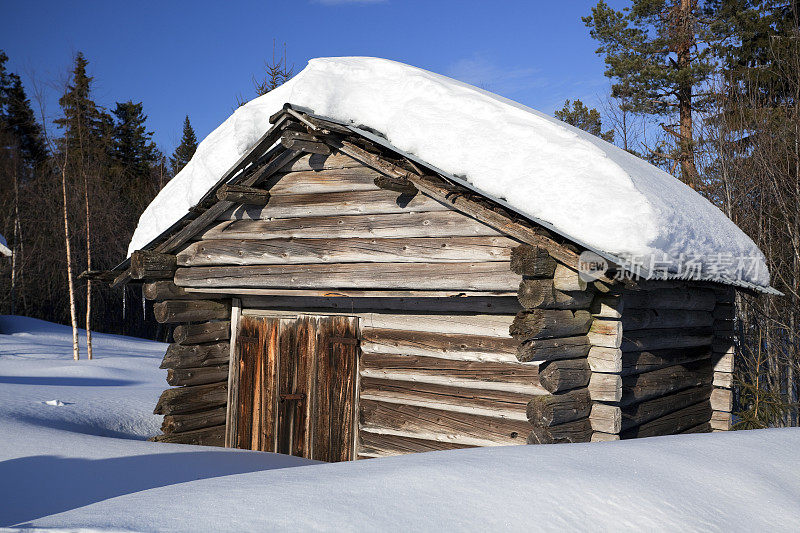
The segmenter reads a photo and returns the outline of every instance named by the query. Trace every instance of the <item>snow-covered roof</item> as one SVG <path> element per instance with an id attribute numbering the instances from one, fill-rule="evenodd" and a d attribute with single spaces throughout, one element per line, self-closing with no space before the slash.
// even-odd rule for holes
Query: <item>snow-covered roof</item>
<path id="1" fill-rule="evenodd" d="M 673 273 L 691 279 L 711 279 L 722 269 L 735 272 L 746 286 L 769 287 L 769 275 L 762 252 L 726 215 L 699 194 L 669 174 L 607 142 L 528 107 L 464 83 L 408 65 L 373 57 L 317 58 L 287 83 L 237 109 L 231 116 L 201 142 L 191 162 L 167 184 L 142 215 L 129 247 L 129 254 L 147 245 L 188 212 L 270 127 L 269 117 L 289 102 L 309 109 L 318 115 L 378 131 L 393 146 L 464 180 L 477 190 L 502 201 L 521 214 L 543 222 L 565 236 L 592 248 L 656 271 L 668 265 Z"/>

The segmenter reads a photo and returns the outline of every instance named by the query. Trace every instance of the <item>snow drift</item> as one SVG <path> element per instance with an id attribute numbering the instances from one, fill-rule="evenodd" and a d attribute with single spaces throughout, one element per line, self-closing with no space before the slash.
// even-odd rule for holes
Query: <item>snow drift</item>
<path id="1" fill-rule="evenodd" d="M 315 59 L 288 83 L 244 105 L 201 142 L 193 159 L 161 192 L 144 212 L 129 247 L 129 253 L 143 247 L 186 213 L 269 127 L 268 117 L 287 103 L 308 107 L 317 114 L 379 131 L 395 146 L 453 175 L 462 176 L 482 192 L 502 199 L 522 213 L 550 223 L 561 232 L 599 250 L 625 257 L 648 257 L 683 265 L 688 259 L 705 264 L 721 257 L 746 260 L 749 266 L 742 279 L 760 286 L 769 286 L 769 275 L 762 254 L 749 238 L 716 207 L 669 174 L 596 137 L 525 106 L 461 82 L 408 65 L 377 58 L 347 57 Z"/>

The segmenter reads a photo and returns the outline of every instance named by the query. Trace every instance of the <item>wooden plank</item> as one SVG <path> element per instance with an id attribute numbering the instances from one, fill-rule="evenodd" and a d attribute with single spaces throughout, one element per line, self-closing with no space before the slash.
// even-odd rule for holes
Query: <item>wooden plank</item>
<path id="1" fill-rule="evenodd" d="M 362 429 L 379 430 L 403 431 L 433 440 L 444 440 L 455 443 L 469 445 L 514 444 L 523 444 L 530 427 L 527 421 L 507 420 L 503 419 L 416 406 L 383 402 L 362 398 L 360 405 L 360 421 Z"/>
<path id="2" fill-rule="evenodd" d="M 431 290 L 510 290 L 518 285 L 518 277 L 508 270 L 508 264 L 503 262 L 486 263 L 366 263 L 232 266 L 192 267 L 178 268 L 174 282 L 181 287 L 211 287 L 323 288 L 331 287 L 352 288 L 424 289 Z"/>
<path id="3" fill-rule="evenodd" d="M 436 333 L 450 333 L 509 338 L 508 329 L 514 319 L 514 315 L 458 313 L 405 313 L 352 311 L 348 312 L 326 311 L 325 315 L 336 316 L 357 316 L 361 318 L 361 329 L 371 328 L 403 330 Z M 248 308 L 242 311 L 246 315 L 288 316 L 294 317 L 300 314 L 316 314 L 314 313 L 300 313 L 296 311 Z"/>
<path id="4" fill-rule="evenodd" d="M 145 279 L 158 279 L 171 278 L 176 266 L 176 257 L 173 255 L 143 250 L 136 250 L 131 254 L 130 261 L 130 272 L 132 279 L 140 280 Z"/>
<path id="5" fill-rule="evenodd" d="M 200 235 L 200 239 L 262 239 L 285 238 L 400 238 L 466 236 L 503 236 L 500 232 L 475 220 L 454 211 L 440 211 L 442 212 L 417 213 L 413 212 L 377 215 L 358 215 L 292 218 L 269 220 L 238 220 L 221 222 L 208 228 Z"/>
<path id="6" fill-rule="evenodd" d="M 327 310 L 340 311 L 374 311 L 414 312 L 455 313 L 506 314 L 511 315 L 519 312 L 521 308 L 516 298 L 512 296 L 459 296 L 443 297 L 439 296 L 423 297 L 367 297 L 325 296 L 296 296 L 276 295 L 265 299 L 262 304 L 254 307 L 268 306 L 273 309 L 296 309 L 305 312 L 319 311 L 323 315 Z"/>
<path id="7" fill-rule="evenodd" d="M 509 261 L 511 248 L 516 242 L 504 237 L 441 237 L 437 238 L 410 238 L 406 239 L 388 238 L 310 239 L 228 239 L 197 241 L 177 254 L 177 261 L 180 266 L 247 265 L 376 262 L 382 263 L 403 262 L 476 262 Z"/>
<path id="8" fill-rule="evenodd" d="M 406 382 L 370 377 L 361 377 L 360 400 L 369 399 L 378 401 L 435 408 L 444 410 L 476 414 L 526 421 L 525 409 L 532 395 L 514 392 L 460 387 L 445 383 Z"/>
<path id="9" fill-rule="evenodd" d="M 275 218 L 281 219 L 297 217 L 319 217 L 349 215 L 385 214 L 415 212 L 436 212 L 447 211 L 451 208 L 421 193 L 414 196 L 400 195 L 396 192 L 379 189 L 374 191 L 357 191 L 314 193 L 307 193 L 272 195 L 266 205 L 236 205 L 219 216 L 217 220 L 267 220 Z"/>
<path id="10" fill-rule="evenodd" d="M 711 384 L 713 378 L 710 364 L 704 360 L 698 362 L 672 366 L 631 376 L 623 376 L 612 374 L 593 373 L 589 385 L 589 390 L 593 401 L 620 402 L 625 405 L 639 402 L 688 388 Z"/>
<path id="11" fill-rule="evenodd" d="M 149 440 L 156 442 L 209 446 L 224 446 L 224 439 L 225 427 L 223 423 L 222 425 L 190 431 L 165 435 L 160 435 Z"/>
<path id="12" fill-rule="evenodd" d="M 277 172 L 260 185 L 269 191 L 273 195 L 304 193 L 332 193 L 352 191 L 375 191 L 379 190 L 374 181 L 381 174 L 354 161 L 357 166 L 348 168 L 281 172 Z"/>
<path id="13" fill-rule="evenodd" d="M 677 329 L 647 330 L 639 330 L 625 333 L 620 346 L 623 351 L 640 351 L 681 348 L 700 346 L 710 346 L 713 336 L 708 328 L 679 328 Z"/>
<path id="14" fill-rule="evenodd" d="M 227 399 L 227 382 L 202 385 L 191 386 L 168 389 L 162 392 L 153 414 L 179 414 L 209 410 L 224 405 Z"/>
<path id="15" fill-rule="evenodd" d="M 358 456 L 362 458 L 382 457 L 425 452 L 469 448 L 474 446 L 463 444 L 419 438 L 412 436 L 399 435 L 382 432 L 374 432 L 363 427 L 360 431 L 360 443 L 358 449 Z"/>
<path id="16" fill-rule="evenodd" d="M 526 244 L 522 244 L 513 249 L 511 255 L 511 270 L 520 275 L 533 278 L 552 278 L 554 274 L 557 264 L 555 260 L 548 252 L 546 248 Z"/>
<path id="17" fill-rule="evenodd" d="M 250 205 L 263 206 L 270 200 L 270 192 L 257 188 L 231 184 L 224 184 L 217 190 L 216 195 L 219 200 Z"/>
<path id="18" fill-rule="evenodd" d="M 485 384 L 484 388 L 491 389 L 493 383 L 501 383 L 506 384 L 513 383 L 525 386 L 538 384 L 539 380 L 538 369 L 538 364 L 484 361 L 468 361 L 426 356 L 380 353 L 362 353 L 362 371 L 370 370 L 372 376 L 377 377 L 383 375 L 389 377 L 395 372 L 437 377 L 443 380 L 472 380 L 481 382 Z"/>
<path id="19" fill-rule="evenodd" d="M 166 415 L 162 423 L 162 432 L 166 434 L 175 433 L 181 433 L 225 424 L 227 406 L 221 406 L 208 411 L 203 411 L 195 413 Z"/>
<path id="20" fill-rule="evenodd" d="M 359 338 L 357 319 L 353 317 L 335 316 L 319 320 L 317 335 L 317 366 L 315 398 L 313 411 L 314 425 L 313 429 L 311 458 L 326 461 L 343 461 L 351 459 L 354 447 L 356 402 L 356 389 L 358 365 L 358 347 L 348 343 L 332 342 L 331 337 Z"/>
<path id="21" fill-rule="evenodd" d="M 636 351 L 623 351 L 619 349 L 592 346 L 588 356 L 589 364 L 594 372 L 618 373 L 625 375 L 642 373 L 677 364 L 683 364 L 708 358 L 712 355 L 708 346 L 700 346 L 672 349 Z"/>
<path id="22" fill-rule="evenodd" d="M 271 307 L 270 303 L 275 296 L 300 297 L 347 298 L 385 298 L 398 299 L 402 298 L 415 299 L 450 299 L 463 298 L 468 299 L 480 297 L 502 298 L 510 296 L 516 298 L 516 293 L 512 291 L 437 291 L 415 290 L 398 290 L 320 289 L 265 289 L 235 288 L 216 289 L 186 288 L 187 292 L 202 294 L 205 293 L 239 295 L 247 307 L 254 308 L 267 308 Z M 495 312 L 493 309 L 486 312 Z M 454 307 L 455 312 L 460 311 Z"/>
<path id="23" fill-rule="evenodd" d="M 225 425 L 226 423 L 225 444 L 226 447 L 234 447 L 236 442 L 236 432 L 238 428 L 238 403 L 239 399 L 238 394 L 240 374 L 240 350 L 237 343 L 238 331 L 239 331 L 241 315 L 241 300 L 234 298 L 231 305 L 229 366 L 228 385 L 228 394 Z"/>
<path id="24" fill-rule="evenodd" d="M 228 364 L 194 368 L 168 368 L 167 383 L 173 386 L 193 385 L 197 385 L 227 381 L 228 371 Z"/>
<path id="25" fill-rule="evenodd" d="M 365 353 L 398 353 L 409 355 L 440 357 L 450 357 L 456 359 L 490 361 L 504 361 L 511 362 L 516 361 L 515 355 L 517 342 L 511 338 L 502 338 L 490 336 L 436 333 L 376 328 L 365 328 L 362 333 L 361 351 Z"/>
<path id="26" fill-rule="evenodd" d="M 732 409 L 732 392 L 730 389 L 714 388 L 710 397 L 711 407 L 716 411 L 730 412 Z"/>

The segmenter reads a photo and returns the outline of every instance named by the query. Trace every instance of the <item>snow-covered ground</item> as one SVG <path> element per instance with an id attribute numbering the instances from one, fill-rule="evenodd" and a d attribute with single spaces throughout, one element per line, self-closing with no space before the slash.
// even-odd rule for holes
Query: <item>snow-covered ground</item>
<path id="1" fill-rule="evenodd" d="M 72 361 L 70 329 L 31 319 L 0 317 L 0 527 L 154 531 L 351 530 L 361 531 L 392 530 L 482 531 L 491 530 L 673 530 L 800 531 L 800 429 L 787 429 L 669 437 L 580 445 L 520 446 L 449 451 L 339 464 L 322 464 L 273 454 L 146 442 L 141 440 L 157 432 L 161 420 L 150 412 L 164 384 L 164 372 L 157 368 L 166 345 L 117 336 L 95 334 L 95 361 Z"/>

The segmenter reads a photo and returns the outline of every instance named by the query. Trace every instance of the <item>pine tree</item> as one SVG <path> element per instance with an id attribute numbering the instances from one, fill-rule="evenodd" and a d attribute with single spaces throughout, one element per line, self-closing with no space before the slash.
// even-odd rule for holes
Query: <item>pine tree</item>
<path id="1" fill-rule="evenodd" d="M 95 159 L 100 155 L 95 152 L 104 148 L 100 127 L 102 116 L 95 103 L 91 98 L 91 85 L 93 77 L 88 76 L 86 69 L 88 62 L 80 51 L 75 58 L 71 84 L 67 85 L 64 95 L 58 100 L 64 116 L 53 121 L 65 131 L 60 142 L 60 149 L 65 153 L 70 154 L 70 165 L 84 164 L 90 159 Z"/>
<path id="2" fill-rule="evenodd" d="M 148 132 L 145 124 L 147 117 L 143 112 L 143 103 L 126 102 L 117 102 L 113 114 L 116 118 L 112 136 L 112 153 L 115 164 L 124 176 L 128 178 L 141 179 L 149 177 L 151 169 L 157 162 L 158 155 L 157 150 L 152 141 L 153 132 Z"/>
<path id="3" fill-rule="evenodd" d="M 8 136 L 8 142 L 13 143 L 20 153 L 22 160 L 29 169 L 34 168 L 44 162 L 47 156 L 47 152 L 42 133 L 41 127 L 36 120 L 35 116 L 18 75 L 6 72 L 5 65 L 8 58 L 4 52 L 0 51 L 0 131 Z"/>
<path id="4" fill-rule="evenodd" d="M 172 168 L 173 175 L 175 175 L 183 169 L 193 156 L 197 147 L 197 138 L 189 119 L 188 114 L 184 120 L 181 142 L 170 159 L 170 164 Z"/>
<path id="5" fill-rule="evenodd" d="M 708 29 L 702 22 L 700 0 L 632 0 L 631 7 L 617 12 L 601 0 L 583 20 L 590 31 L 590 35 L 601 43 L 597 53 L 605 58 L 607 66 L 606 75 L 614 80 L 612 95 L 629 101 L 633 112 L 665 117 L 677 117 L 677 123 L 661 124 L 662 129 L 675 140 L 676 150 L 664 153 L 664 157 L 674 161 L 673 168 L 679 166 L 681 180 L 699 187 L 699 177 L 695 161 L 695 137 L 693 113 L 705 110 L 710 102 L 710 96 L 699 92 L 714 71 L 708 39 Z"/>
<path id="6" fill-rule="evenodd" d="M 590 109 L 583 104 L 581 100 L 577 99 L 573 102 L 566 100 L 561 110 L 556 110 L 554 114 L 556 118 L 571 125 L 579 128 L 600 138 L 609 142 L 613 142 L 614 138 L 614 131 L 602 132 L 602 125 L 600 113 L 594 108 Z"/>

